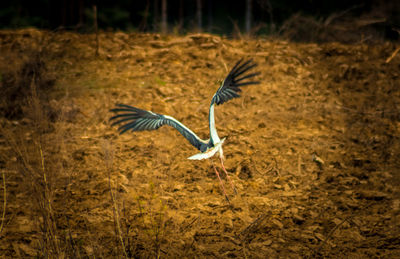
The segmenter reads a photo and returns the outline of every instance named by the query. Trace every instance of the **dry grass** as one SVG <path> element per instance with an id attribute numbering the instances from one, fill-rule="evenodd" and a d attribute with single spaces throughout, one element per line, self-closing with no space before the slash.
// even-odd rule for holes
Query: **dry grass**
<path id="1" fill-rule="evenodd" d="M 371 14 L 356 18 L 349 13 L 360 6 L 354 6 L 341 12 L 333 13 L 325 19 L 318 19 L 315 17 L 307 16 L 300 13 L 297 13 L 288 18 L 279 29 L 278 34 L 282 37 L 291 41 L 304 42 L 340 42 L 348 44 L 358 44 L 366 42 L 372 44 L 383 43 L 385 35 L 382 32 L 383 25 L 386 23 L 387 19 L 380 14 L 376 15 Z"/>
<path id="2" fill-rule="evenodd" d="M 9 176 L 10 180 L 18 180 L 19 183 L 16 191 L 26 200 L 24 202 L 31 213 L 29 217 L 33 218 L 34 229 L 38 232 L 36 238 L 40 249 L 39 256 L 55 258 L 59 258 L 63 257 L 64 249 L 61 245 L 62 236 L 59 219 L 64 216 L 59 207 L 54 203 L 57 195 L 63 195 L 63 193 L 56 193 L 63 189 L 63 181 L 66 173 L 62 161 L 62 155 L 65 151 L 62 146 L 63 132 L 59 130 L 55 131 L 46 115 L 42 105 L 37 96 L 34 80 L 32 80 L 31 87 L 31 96 L 27 98 L 28 104 L 23 107 L 25 121 L 17 128 L 2 128 L 2 134 L 9 148 L 7 153 L 3 154 L 2 160 L 7 162 L 9 168 L 14 168 L 15 173 Z M 54 131 L 50 138 L 47 133 Z"/>
<path id="3" fill-rule="evenodd" d="M 0 230 L 1 252 L 4 257 L 74 258 L 191 257 L 238 257 L 257 258 L 267 254 L 273 257 L 343 257 L 394 256 L 398 250 L 398 183 L 394 181 L 398 164 L 398 91 L 395 84 L 398 73 L 398 55 L 384 63 L 397 47 L 389 44 L 384 46 L 306 45 L 251 39 L 245 41 L 224 39 L 214 36 L 201 34 L 184 37 L 115 33 L 99 33 L 100 46 L 99 57 L 95 56 L 95 36 L 70 33 L 50 35 L 44 32 L 3 34 L 2 45 L 14 63 L 6 68 L 5 56 L 0 56 L 4 81 L 18 89 L 24 89 L 24 94 L 10 105 L 21 114 L 1 118 L 0 152 L 2 217 Z M 174 130 L 164 127 L 155 132 L 118 136 L 108 123 L 109 109 L 117 102 L 126 102 L 140 107 L 175 116 L 201 135 L 209 133 L 206 124 L 208 100 L 232 63 L 247 54 L 255 58 L 262 73 L 262 83 L 259 87 L 247 88 L 240 99 L 218 109 L 217 119 L 221 135 L 229 135 L 226 145 L 226 166 L 240 194 L 235 196 L 230 192 L 232 205 L 226 204 L 209 163 L 188 162 L 186 158 L 195 152 Z M 19 59 L 20 53 L 36 53 Z M 46 83 L 50 77 L 55 80 L 53 85 Z M 45 41 L 46 48 L 37 47 Z"/>
<path id="4" fill-rule="evenodd" d="M 64 144 L 65 133 L 63 127 L 55 127 L 55 124 L 63 121 L 63 111 L 54 109 L 51 105 L 49 96 L 54 86 L 54 78 L 52 73 L 48 71 L 45 59 L 48 52 L 45 47 L 49 43 L 44 41 L 42 37 L 38 37 L 38 45 L 33 45 L 25 51 L 22 59 L 18 60 L 19 56 L 13 56 L 13 60 L 5 70 L 3 67 L 3 77 L 1 88 L 6 90 L 1 100 L 3 116 L 11 120 L 2 120 L 1 134 L 5 148 L 1 158 L 8 170 L 3 173 L 3 183 L 7 175 L 8 182 L 13 184 L 8 190 L 12 202 L 20 202 L 26 206 L 27 215 L 24 211 L 21 224 L 32 231 L 31 241 L 36 250 L 24 249 L 24 243 L 15 243 L 15 250 L 18 256 L 24 256 L 23 251 L 40 257 L 51 258 L 63 258 L 68 256 L 68 237 L 64 223 L 67 215 L 60 200 L 67 204 L 69 199 L 65 196 L 69 171 L 65 168 L 66 151 Z M 8 222 L 19 215 L 15 211 L 7 213 L 6 218 Z M 6 185 L 4 185 L 4 203 L 6 195 Z M 9 53 L 6 58 L 10 58 L 13 54 Z M 23 249 L 17 249 L 20 244 Z"/>

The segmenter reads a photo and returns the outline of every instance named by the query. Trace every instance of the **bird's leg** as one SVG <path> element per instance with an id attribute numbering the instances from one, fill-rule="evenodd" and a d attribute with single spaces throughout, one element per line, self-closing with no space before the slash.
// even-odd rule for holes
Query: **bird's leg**
<path id="1" fill-rule="evenodd" d="M 230 183 L 233 190 L 234 190 L 235 194 L 237 194 L 237 190 L 230 178 L 224 166 L 223 161 L 223 157 L 221 156 L 220 155 L 220 159 L 222 167 L 225 173 L 227 178 Z"/>
<path id="2" fill-rule="evenodd" d="M 223 183 L 221 179 L 218 171 L 215 166 L 213 161 L 212 160 L 212 164 L 215 171 L 219 180 L 220 184 L 226 199 L 228 202 L 229 204 L 230 202 L 230 201 L 226 193 Z"/>

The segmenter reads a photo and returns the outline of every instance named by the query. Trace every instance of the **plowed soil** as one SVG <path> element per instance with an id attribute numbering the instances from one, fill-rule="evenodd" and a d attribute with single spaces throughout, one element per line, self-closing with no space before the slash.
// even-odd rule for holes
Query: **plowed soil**
<path id="1" fill-rule="evenodd" d="M 302 44 L 270 39 L 228 39 L 212 35 L 164 36 L 153 34 L 100 33 L 98 55 L 95 36 L 64 32 L 54 33 L 32 30 L 1 32 L 1 51 L 2 87 L 6 87 L 8 75 L 26 76 L 17 71 L 37 52 L 44 67 L 41 77 L 53 78 L 53 85 L 42 94 L 35 77 L 26 84 L 26 89 L 34 88 L 22 104 L 23 117 L 0 120 L 3 130 L 1 138 L 1 169 L 6 183 L 1 185 L 1 201 L 6 200 L 0 246 L 3 257 L 37 257 L 103 258 L 116 257 L 209 258 L 325 257 L 332 258 L 400 258 L 400 54 L 396 54 L 396 44 L 384 42 L 380 45 Z M 258 64 L 260 85 L 244 87 L 241 97 L 216 107 L 216 122 L 219 135 L 227 138 L 224 144 L 225 165 L 238 191 L 235 195 L 227 179 L 223 178 L 231 203 L 225 200 L 210 160 L 192 161 L 186 158 L 199 152 L 173 128 L 165 126 L 155 131 L 118 134 L 117 128 L 110 125 L 111 110 L 117 102 L 175 117 L 204 139 L 208 138 L 208 109 L 211 98 L 232 66 L 241 58 L 253 58 Z M 41 110 L 44 116 L 26 115 Z M 219 167 L 218 158 L 213 158 L 214 163 Z"/>

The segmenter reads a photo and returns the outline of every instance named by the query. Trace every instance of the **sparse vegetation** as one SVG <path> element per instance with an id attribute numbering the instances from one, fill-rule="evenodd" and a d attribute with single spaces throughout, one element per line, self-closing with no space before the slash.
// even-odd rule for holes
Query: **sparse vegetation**
<path id="1" fill-rule="evenodd" d="M 4 257 L 72 258 L 211 257 L 331 257 L 397 257 L 399 253 L 399 162 L 400 148 L 398 124 L 400 120 L 398 83 L 400 60 L 397 44 L 387 43 L 380 45 L 304 44 L 262 39 L 231 40 L 206 34 L 182 36 L 161 36 L 153 34 L 99 32 L 99 56 L 95 55 L 95 36 L 64 32 L 52 33 L 30 29 L 0 33 L 0 70 L 2 85 L 0 151 L 0 200 L 1 204 L 0 255 Z M 195 162 L 185 159 L 196 151 L 174 130 L 164 126 L 159 131 L 120 135 L 109 124 L 109 109 L 119 102 L 175 116 L 201 135 L 208 135 L 208 128 L 202 125 L 207 116 L 209 100 L 232 63 L 244 56 L 254 57 L 262 74 L 260 86 L 245 88 L 240 98 L 216 109 L 217 126 L 221 136 L 228 136 L 225 147 L 226 165 L 239 192 L 236 196 L 229 192 L 232 205 L 226 204 L 210 164 L 203 161 Z"/>

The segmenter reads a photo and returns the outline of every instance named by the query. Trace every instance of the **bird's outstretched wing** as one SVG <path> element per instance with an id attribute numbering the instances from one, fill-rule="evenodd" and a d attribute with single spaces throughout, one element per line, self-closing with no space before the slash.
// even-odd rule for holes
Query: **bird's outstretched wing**
<path id="1" fill-rule="evenodd" d="M 213 104 L 214 102 L 218 105 L 222 104 L 227 101 L 240 96 L 239 93 L 241 91 L 240 87 L 243 86 L 255 84 L 259 84 L 259 81 L 254 81 L 248 80 L 260 74 L 260 72 L 249 73 L 247 74 L 245 73 L 258 65 L 250 59 L 244 62 L 241 58 L 235 65 L 229 73 L 225 79 L 222 84 L 213 97 L 212 102 Z"/>
<path id="2" fill-rule="evenodd" d="M 168 125 L 173 127 L 179 131 L 190 143 L 202 152 L 204 152 L 207 148 L 207 142 L 201 139 L 193 132 L 188 128 L 180 122 L 171 116 L 158 114 L 153 112 L 139 109 L 138 108 L 123 104 L 117 104 L 117 108 L 111 109 L 111 111 L 117 114 L 109 119 L 113 121 L 112 126 L 120 124 L 119 129 L 120 135 L 128 131 L 136 131 L 155 130 L 164 125 Z"/>

